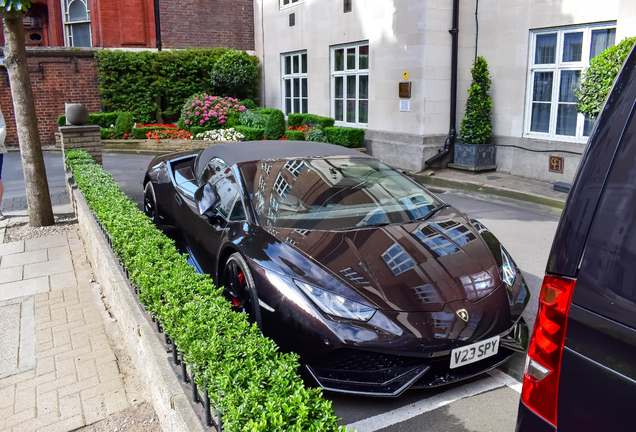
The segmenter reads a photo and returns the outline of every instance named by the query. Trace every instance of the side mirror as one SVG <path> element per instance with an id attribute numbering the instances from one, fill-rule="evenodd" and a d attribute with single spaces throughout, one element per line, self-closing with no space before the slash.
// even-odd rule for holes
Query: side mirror
<path id="1" fill-rule="evenodd" d="M 210 216 L 215 212 L 215 208 L 219 201 L 219 197 L 214 188 L 211 184 L 207 183 L 196 191 L 194 197 L 197 203 L 198 209 L 200 214 Z"/>

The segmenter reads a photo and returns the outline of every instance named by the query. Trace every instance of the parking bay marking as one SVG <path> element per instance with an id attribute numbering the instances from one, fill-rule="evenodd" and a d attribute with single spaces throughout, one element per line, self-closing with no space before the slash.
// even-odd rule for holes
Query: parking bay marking
<path id="1" fill-rule="evenodd" d="M 377 415 L 346 425 L 347 429 L 359 432 L 373 432 L 405 421 L 417 416 L 465 398 L 474 396 L 501 387 L 507 386 L 518 392 L 521 392 L 521 383 L 512 377 L 496 369 L 489 372 L 490 377 L 480 381 L 467 384 L 439 394 L 424 400 L 384 413 Z"/>

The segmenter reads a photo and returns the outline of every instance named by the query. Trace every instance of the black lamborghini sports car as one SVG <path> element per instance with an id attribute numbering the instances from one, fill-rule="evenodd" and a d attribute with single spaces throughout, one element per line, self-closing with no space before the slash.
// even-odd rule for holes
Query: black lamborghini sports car
<path id="1" fill-rule="evenodd" d="M 237 311 L 243 312 L 284 350 L 297 352 L 306 370 L 323 388 L 344 393 L 396 396 L 409 388 L 428 388 L 459 381 L 492 369 L 527 347 L 528 328 L 521 316 L 530 296 L 521 273 L 505 249 L 488 229 L 439 199 L 408 176 L 356 150 L 321 143 L 257 141 L 217 145 L 198 152 L 184 152 L 156 157 L 149 165 L 144 181 L 144 210 L 160 228 L 177 232 L 193 266 L 211 276 Z"/>

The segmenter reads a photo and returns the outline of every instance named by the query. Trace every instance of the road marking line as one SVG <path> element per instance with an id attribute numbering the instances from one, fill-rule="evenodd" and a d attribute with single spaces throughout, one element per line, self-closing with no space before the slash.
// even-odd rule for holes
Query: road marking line
<path id="1" fill-rule="evenodd" d="M 500 376 L 501 378 L 506 380 L 506 385 L 510 388 L 518 393 L 521 393 L 523 383 L 516 380 L 516 379 L 509 375 L 496 369 L 488 372 L 491 376 Z"/>
<path id="2" fill-rule="evenodd" d="M 461 399 L 473 396 L 498 388 L 506 386 L 513 388 L 512 386 L 519 384 L 514 378 L 504 373 L 497 370 L 488 372 L 490 377 L 480 381 L 467 384 L 439 394 L 429 398 L 394 410 L 371 417 L 346 425 L 347 429 L 359 432 L 373 432 L 388 427 L 449 404 Z"/>

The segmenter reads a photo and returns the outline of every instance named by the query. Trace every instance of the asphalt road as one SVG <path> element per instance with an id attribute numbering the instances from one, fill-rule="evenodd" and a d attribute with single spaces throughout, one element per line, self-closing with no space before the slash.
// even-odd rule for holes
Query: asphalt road
<path id="1" fill-rule="evenodd" d="M 342 419 L 341 423 L 361 432 L 386 431 L 438 431 L 449 432 L 514 431 L 520 388 L 519 380 L 523 375 L 524 356 L 517 354 L 504 366 L 490 373 L 462 383 L 433 390 L 412 390 L 395 399 L 383 399 L 326 393 L 326 397 L 332 401 L 336 412 Z M 521 269 L 531 290 L 531 301 L 523 316 L 532 329 L 537 308 L 537 299 L 553 237 L 558 223 L 560 212 L 547 207 L 475 194 L 465 195 L 449 189 L 439 194 L 442 199 L 486 225 L 503 243 Z M 135 202 L 140 203 L 142 198 L 141 186 L 145 169 L 153 156 L 146 154 L 104 154 L 104 167 Z M 18 153 L 9 153 L 5 158 L 3 173 L 3 182 L 5 186 L 5 198 L 25 196 L 24 182 Z M 51 193 L 63 192 L 63 170 L 59 151 L 44 154 Z"/>

